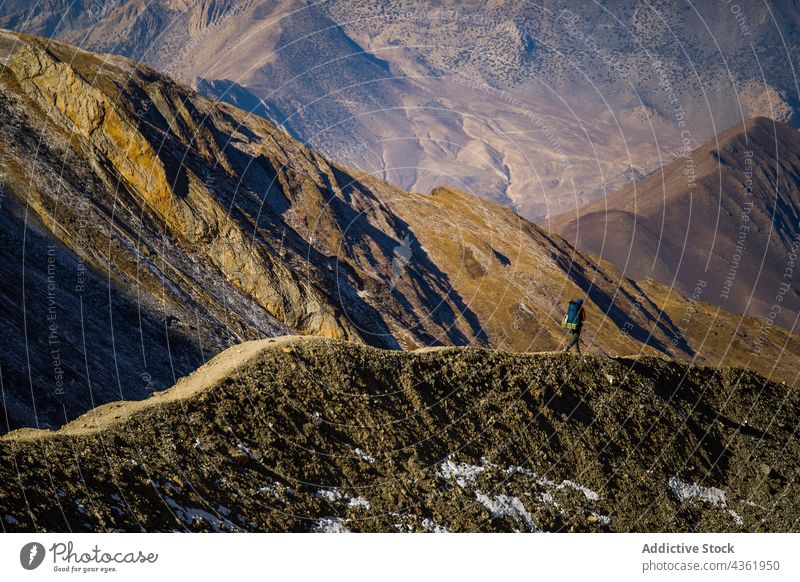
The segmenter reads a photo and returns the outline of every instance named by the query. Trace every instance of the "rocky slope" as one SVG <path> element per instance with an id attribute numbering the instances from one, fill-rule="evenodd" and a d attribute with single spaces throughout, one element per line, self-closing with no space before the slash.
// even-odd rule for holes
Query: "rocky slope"
<path id="1" fill-rule="evenodd" d="M 800 409 L 799 393 L 746 370 L 689 366 L 654 357 L 608 359 L 560 354 L 515 354 L 469 348 L 444 348 L 411 352 L 386 351 L 337 340 L 291 337 L 247 343 L 230 349 L 171 389 L 140 402 L 103 405 L 56 432 L 24 430 L 0 437 L 0 521 L 6 531 L 611 531 L 797 531 L 799 450 L 794 433 Z"/>
<path id="2" fill-rule="evenodd" d="M 406 189 L 426 192 L 444 183 L 496 200 L 535 220 L 579 207 L 655 170 L 678 155 L 685 137 L 694 147 L 744 118 L 763 114 L 781 120 L 794 120 L 799 95 L 793 72 L 799 45 L 797 8 L 789 1 L 773 1 L 759 4 L 646 2 L 623 0 L 602 3 L 505 0 L 487 3 L 446 0 L 340 0 L 310 4 L 302 1 L 236 0 L 150 2 L 145 0 L 77 0 L 66 5 L 60 0 L 6 0 L 0 8 L 0 26 L 55 37 L 91 50 L 123 54 L 149 64 L 208 93 L 284 124 L 293 134 L 334 160 L 374 173 Z"/>
<path id="3" fill-rule="evenodd" d="M 653 278 L 691 296 L 699 281 L 705 281 L 702 299 L 725 309 L 759 318 L 767 325 L 779 325 L 796 330 L 800 296 L 797 290 L 797 258 L 800 238 L 800 133 L 788 126 L 762 117 L 734 126 L 695 150 L 639 183 L 615 193 L 604 200 L 552 219 L 547 225 L 580 248 L 597 254 L 623 269 L 625 274 L 636 279 Z"/>
<path id="4" fill-rule="evenodd" d="M 371 176 L 328 161 L 261 118 L 204 97 L 152 70 L 117 56 L 97 55 L 36 37 L 0 32 L 0 127 L 4 251 L 0 263 L 6 285 L 0 286 L 1 366 L 6 427 L 57 426 L 98 404 L 122 398 L 135 400 L 167 386 L 227 346 L 244 340 L 289 333 L 316 334 L 394 348 L 472 344 L 518 351 L 556 349 L 561 342 L 560 314 L 567 299 L 586 296 L 589 316 L 584 337 L 589 352 L 658 353 L 712 365 L 743 365 L 793 383 L 800 358 L 796 336 L 778 328 L 761 329 L 757 320 L 730 317 L 661 287 L 639 285 L 498 204 L 443 187 L 428 195 L 408 193 Z M 706 336 L 694 334 L 693 325 L 701 317 L 708 325 Z M 758 335 L 757 347 L 745 340 Z"/>

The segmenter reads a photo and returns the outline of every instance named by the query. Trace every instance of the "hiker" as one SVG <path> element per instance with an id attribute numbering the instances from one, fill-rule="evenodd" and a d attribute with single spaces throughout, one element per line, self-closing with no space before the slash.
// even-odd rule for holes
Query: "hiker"
<path id="1" fill-rule="evenodd" d="M 582 325 L 585 318 L 585 312 L 583 308 L 583 299 L 571 300 L 568 305 L 566 314 L 562 323 L 562 327 L 571 331 L 572 337 L 570 341 L 564 350 L 565 352 L 570 350 L 574 345 L 578 354 L 580 354 L 580 347 L 579 342 Z"/>

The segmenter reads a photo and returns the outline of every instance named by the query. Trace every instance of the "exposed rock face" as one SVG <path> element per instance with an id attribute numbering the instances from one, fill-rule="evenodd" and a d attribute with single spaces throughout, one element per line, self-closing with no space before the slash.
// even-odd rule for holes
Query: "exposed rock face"
<path id="1" fill-rule="evenodd" d="M 58 424 L 91 406 L 122 394 L 137 398 L 174 382 L 175 373 L 186 373 L 201 363 L 203 350 L 212 354 L 242 337 L 296 331 L 357 339 L 358 334 L 346 315 L 333 309 L 329 285 L 322 277 L 296 275 L 318 269 L 301 266 L 316 256 L 304 257 L 296 234 L 286 233 L 280 253 L 276 245 L 282 234 L 266 209 L 259 218 L 273 227 L 270 248 L 242 207 L 226 208 L 236 195 L 253 197 L 249 207 L 257 217 L 260 204 L 251 189 L 241 185 L 227 157 L 217 145 L 219 132 L 171 81 L 133 68 L 127 62 L 110 60 L 5 34 L 0 39 L 5 58 L 2 70 L 4 219 L 19 225 L 6 231 L 8 273 L 40 272 L 40 280 L 29 285 L 46 295 L 49 266 L 59 291 L 52 298 L 54 318 L 61 304 L 61 318 L 51 324 L 74 341 L 81 337 L 81 316 L 67 322 L 64 311 L 78 311 L 74 285 L 78 264 L 94 286 L 106 282 L 110 292 L 126 297 L 118 317 L 129 322 L 139 306 L 144 319 L 162 319 L 161 327 L 144 323 L 138 331 L 117 328 L 116 343 L 113 322 L 86 341 L 87 348 L 60 352 L 61 358 L 33 350 L 29 383 L 23 370 L 10 363 L 26 361 L 25 350 L 39 343 L 38 336 L 26 335 L 23 324 L 7 340 L 5 380 L 9 387 L 10 424 Z M 8 307 L 6 325 L 37 305 L 37 293 L 23 293 L 15 296 Z M 136 335 L 143 346 L 162 346 L 160 355 L 134 364 L 126 359 L 138 350 Z M 51 254 L 25 243 L 31 220 L 45 227 L 35 230 L 43 246 L 57 244 Z M 102 370 L 92 386 L 82 361 L 84 353 Z M 71 388 L 64 412 L 54 394 L 62 395 L 61 374 L 62 369 Z M 25 397 L 27 384 L 38 394 L 32 399 Z M 114 362 L 119 351 L 121 360 L 115 379 Z M 42 311 L 43 339 L 49 325 Z M 177 353 L 169 353 L 170 338 L 176 343 Z M 108 350 L 97 350 L 95 344 L 109 344 Z"/>
<path id="2" fill-rule="evenodd" d="M 204 32 L 210 26 L 218 22 L 226 16 L 234 8 L 234 4 L 226 0 L 200 0 L 199 2 L 187 3 L 191 8 L 189 19 L 189 32 L 190 36 L 195 36 Z"/>
<path id="3" fill-rule="evenodd" d="M 142 208 L 155 214 L 175 236 L 207 257 L 229 280 L 238 277 L 236 283 L 270 312 L 300 331 L 345 336 L 345 332 L 313 295 L 294 282 L 287 272 L 271 262 L 270 257 L 255 244 L 249 250 L 247 226 L 239 223 L 212 193 L 189 161 L 168 150 L 170 133 L 162 134 L 160 142 L 152 143 L 130 117 L 130 110 L 112 102 L 110 98 L 87 81 L 69 64 L 57 61 L 36 44 L 26 44 L 15 53 L 8 65 L 25 93 L 41 107 L 57 125 L 77 137 L 82 137 L 94 156 L 110 164 L 108 178 L 116 177 L 136 195 Z M 201 116 L 190 103 L 181 102 L 179 93 L 164 86 L 155 88 L 151 102 L 156 111 L 169 125 L 158 129 L 174 132 L 190 146 L 195 142 L 201 162 L 218 164 L 229 174 L 234 174 Z M 311 309 L 306 304 L 306 294 L 310 295 Z"/>
<path id="4" fill-rule="evenodd" d="M 798 361 L 797 337 L 779 329 L 760 330 L 755 322 L 719 314 L 655 285 L 640 285 L 499 205 L 446 187 L 425 195 L 405 192 L 378 179 L 330 162 L 257 116 L 202 97 L 162 75 L 120 57 L 95 55 L 40 38 L 1 32 L 0 37 L 0 131 L 5 247 L 0 266 L 11 285 L 3 286 L 0 310 L 4 349 L 0 361 L 10 426 L 55 426 L 100 403 L 119 398 L 139 398 L 166 386 L 233 342 L 285 333 L 314 334 L 392 348 L 473 344 L 519 351 L 554 349 L 561 343 L 560 321 L 564 304 L 573 297 L 587 297 L 586 348 L 592 352 L 659 353 L 716 365 L 744 364 L 779 378 L 793 380 Z M 715 333 L 713 342 L 694 325 L 701 317 Z M 746 339 L 756 335 L 763 340 L 756 354 Z M 53 354 L 50 333 L 60 342 L 61 352 Z"/>
<path id="5" fill-rule="evenodd" d="M 108 404 L 56 432 L 19 431 L 0 438 L 0 522 L 7 531 L 582 531 L 689 532 L 795 531 L 798 510 L 800 447 L 794 433 L 800 408 L 800 395 L 749 371 L 688 366 L 658 358 L 581 358 L 565 354 L 514 354 L 468 348 L 444 348 L 415 352 L 383 351 L 357 344 L 319 338 L 286 338 L 247 343 L 230 349 L 168 391 L 141 402 Z"/>

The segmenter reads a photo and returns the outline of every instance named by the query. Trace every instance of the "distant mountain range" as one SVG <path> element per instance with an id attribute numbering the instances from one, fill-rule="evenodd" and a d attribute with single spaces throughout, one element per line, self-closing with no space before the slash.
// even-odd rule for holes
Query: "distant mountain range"
<path id="1" fill-rule="evenodd" d="M 559 323 L 566 301 L 585 296 L 589 314 L 583 339 L 592 354 L 664 354 L 681 360 L 723 366 L 744 365 L 773 378 L 792 382 L 800 361 L 798 336 L 754 318 L 734 316 L 648 280 L 638 283 L 496 203 L 446 187 L 429 194 L 408 193 L 370 175 L 330 161 L 260 117 L 204 97 L 148 67 L 118 56 L 94 54 L 38 37 L 0 31 L 0 148 L 2 241 L 0 303 L 0 376 L 7 426 L 56 426 L 99 404 L 118 399 L 139 399 L 166 387 L 227 346 L 248 339 L 287 334 L 314 334 L 384 347 L 413 349 L 430 345 L 471 345 L 522 351 L 557 350 L 563 338 Z"/>
<path id="2" fill-rule="evenodd" d="M 793 1 L 742 4 L 620 1 L 598 3 L 507 0 L 493 2 L 340 0 L 311 4 L 297 0 L 175 0 L 152 2 L 145 0 L 43 0 L 32 4 L 23 0 L 6 0 L 0 7 L 0 27 L 58 38 L 94 51 L 121 54 L 146 63 L 204 91 L 283 125 L 292 135 L 336 161 L 373 174 L 409 190 L 425 192 L 443 184 L 498 201 L 535 220 L 551 217 L 601 198 L 679 157 L 686 141 L 692 149 L 728 127 L 759 115 L 797 125 L 798 96 L 795 69 L 800 49 L 800 16 Z"/>
<path id="3" fill-rule="evenodd" d="M 730 310 L 760 318 L 767 325 L 779 325 L 797 330 L 800 305 L 797 282 L 800 275 L 800 133 L 786 125 L 766 118 L 757 118 L 730 128 L 694 151 L 641 181 L 577 211 L 563 214 L 549 222 L 553 229 L 578 247 L 593 252 L 622 269 L 625 275 L 637 279 L 653 278 L 691 296 L 696 293 L 703 300 Z"/>

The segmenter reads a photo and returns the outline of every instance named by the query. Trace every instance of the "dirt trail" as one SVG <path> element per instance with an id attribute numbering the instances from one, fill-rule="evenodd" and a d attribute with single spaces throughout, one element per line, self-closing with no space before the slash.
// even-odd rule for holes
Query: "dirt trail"
<path id="1" fill-rule="evenodd" d="M 25 428 L 13 431 L 0 437 L 0 440 L 11 441 L 32 440 L 56 436 L 81 435 L 96 433 L 130 418 L 134 414 L 148 408 L 188 398 L 212 388 L 222 380 L 228 377 L 266 348 L 279 346 L 288 342 L 302 341 L 303 336 L 282 336 L 282 337 L 244 342 L 220 353 L 205 364 L 187 376 L 180 378 L 174 386 L 166 390 L 155 392 L 150 398 L 140 401 L 117 401 L 100 406 L 88 412 L 56 431 Z"/>

